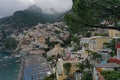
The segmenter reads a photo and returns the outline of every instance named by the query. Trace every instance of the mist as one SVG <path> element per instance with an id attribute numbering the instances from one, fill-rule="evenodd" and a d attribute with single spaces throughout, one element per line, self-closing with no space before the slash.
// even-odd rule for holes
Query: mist
<path id="1" fill-rule="evenodd" d="M 15 11 L 27 9 L 30 5 L 36 5 L 41 8 L 44 12 L 49 13 L 53 13 L 51 12 L 52 10 L 50 9 L 53 9 L 58 12 L 64 12 L 70 10 L 72 7 L 72 0 L 0 0 L 0 18 L 3 17 L 12 15 Z"/>

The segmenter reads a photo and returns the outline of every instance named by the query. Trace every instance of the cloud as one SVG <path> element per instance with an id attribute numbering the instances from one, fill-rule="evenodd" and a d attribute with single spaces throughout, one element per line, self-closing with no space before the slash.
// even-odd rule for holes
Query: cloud
<path id="1" fill-rule="evenodd" d="M 29 7 L 29 6 L 34 4 L 40 7 L 45 11 L 47 10 L 48 12 L 48 9 L 53 8 L 56 10 L 58 11 L 56 12 L 63 12 L 68 10 L 71 9 L 72 5 L 72 0 L 0 0 L 0 16 L 7 16 L 12 15 L 15 11 L 19 10 L 23 10 Z"/>
<path id="2" fill-rule="evenodd" d="M 67 10 L 71 8 L 72 4 L 72 0 L 34 0 L 37 6 L 38 5 L 40 7 L 44 8 L 42 9 L 55 8 L 55 10 L 59 11 L 57 12 L 62 12 Z"/>
<path id="3" fill-rule="evenodd" d="M 18 10 L 22 10 L 26 8 L 30 5 L 31 5 L 31 2 L 28 0 L 0 0 L 0 16 L 8 16 L 14 14 L 12 13 Z"/>

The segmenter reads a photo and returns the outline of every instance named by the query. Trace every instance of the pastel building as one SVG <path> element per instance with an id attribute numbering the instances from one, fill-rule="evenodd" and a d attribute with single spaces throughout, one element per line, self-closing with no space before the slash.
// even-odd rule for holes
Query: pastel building
<path id="1" fill-rule="evenodd" d="M 89 44 L 90 40 L 90 38 L 82 38 L 80 41 L 80 45 L 81 47 L 85 45 L 83 44 Z"/>
<path id="2" fill-rule="evenodd" d="M 112 38 L 116 37 L 120 37 L 120 31 L 116 30 L 114 30 L 110 29 L 109 32 L 109 37 L 113 37 Z"/>
<path id="3" fill-rule="evenodd" d="M 66 73 L 65 75 L 65 70 L 63 66 L 65 63 L 71 63 L 71 68 L 69 74 L 71 74 L 69 75 L 74 74 L 75 71 L 80 69 L 79 68 L 78 66 L 77 66 L 79 62 L 78 60 L 78 62 L 70 61 L 64 61 L 61 59 L 59 59 L 56 66 L 56 76 L 57 80 L 65 80 L 67 77 Z"/>
<path id="4" fill-rule="evenodd" d="M 98 36 L 91 36 L 93 37 L 83 38 L 80 40 L 80 46 L 84 49 L 85 47 L 85 51 L 87 47 L 87 51 L 88 50 L 96 52 L 101 51 L 103 48 L 103 43 L 107 42 L 111 42 L 109 41 L 113 38 L 108 37 Z"/>
<path id="5" fill-rule="evenodd" d="M 93 36 L 95 37 L 91 37 L 89 43 L 89 50 L 96 52 L 101 51 L 103 48 L 103 43 L 108 42 L 112 39 L 108 37 L 97 36 Z"/>
<path id="6" fill-rule="evenodd" d="M 47 52 L 47 56 L 57 56 L 59 54 L 63 54 L 64 49 L 59 45 L 61 44 L 58 44 L 54 46 L 54 48 Z"/>

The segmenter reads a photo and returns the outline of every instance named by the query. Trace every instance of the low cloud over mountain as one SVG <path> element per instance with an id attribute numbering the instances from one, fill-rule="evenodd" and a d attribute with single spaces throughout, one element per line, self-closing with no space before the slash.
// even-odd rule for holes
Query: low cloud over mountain
<path id="1" fill-rule="evenodd" d="M 64 12 L 69 10 L 70 8 L 71 10 L 72 4 L 72 0 L 0 0 L 0 17 L 7 16 L 8 16 L 12 15 L 15 11 L 27 9 L 30 5 L 36 5 L 41 8 L 44 12 L 51 13 L 52 13 L 51 10 L 52 9 L 53 9 L 58 12 Z"/>

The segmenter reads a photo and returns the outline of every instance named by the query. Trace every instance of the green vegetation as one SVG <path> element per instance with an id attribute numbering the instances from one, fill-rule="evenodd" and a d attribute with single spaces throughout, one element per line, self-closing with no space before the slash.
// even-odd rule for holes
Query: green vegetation
<path id="1" fill-rule="evenodd" d="M 41 55 L 45 58 L 47 58 L 47 54 L 45 53 L 44 53 Z"/>
<path id="2" fill-rule="evenodd" d="M 46 52 L 47 52 L 51 49 L 49 48 L 40 48 L 42 49 Z"/>
<path id="3" fill-rule="evenodd" d="M 2 35 L 1 34 L 2 39 L 6 38 L 6 36 L 8 36 L 13 33 L 17 35 L 19 32 L 23 32 L 24 30 L 28 30 L 27 29 L 32 27 L 38 24 L 39 23 L 44 23 L 42 24 L 49 23 L 53 23 L 58 20 L 59 17 L 60 19 L 60 15 L 61 16 L 65 13 L 56 13 L 56 12 L 53 8 L 52 12 L 53 10 L 53 14 L 51 14 L 43 13 L 42 9 L 36 6 L 36 5 L 32 5 L 34 6 L 31 6 L 27 9 L 19 11 L 14 12 L 14 14 L 10 16 L 1 18 L 0 21 L 0 30 L 1 28 L 2 32 L 0 32 Z"/>
<path id="4" fill-rule="evenodd" d="M 74 49 L 73 51 L 77 51 L 80 50 L 80 45 L 77 45 L 80 43 L 80 39 L 77 35 L 77 34 L 74 35 L 70 35 L 70 39 L 69 37 L 71 43 L 71 40 L 74 44 L 73 46 L 70 42 L 71 45 L 69 45 L 74 47 Z"/>
<path id="5" fill-rule="evenodd" d="M 87 59 L 83 62 L 78 64 L 77 67 L 78 65 L 80 72 L 81 70 L 82 76 L 81 80 L 93 80 L 92 77 L 91 70 L 93 65 L 91 65 Z M 88 71 L 85 71 L 85 69 L 88 69 Z"/>
<path id="6" fill-rule="evenodd" d="M 73 41 L 78 44 L 79 44 L 80 40 L 80 38 L 76 35 L 71 35 L 70 39 L 71 37 L 71 41 Z"/>
<path id="7" fill-rule="evenodd" d="M 80 45 L 75 45 L 74 49 L 73 50 L 73 51 L 77 51 L 80 50 Z"/>
<path id="8" fill-rule="evenodd" d="M 84 73 L 84 69 L 86 68 L 90 69 L 92 65 L 89 63 L 88 59 L 87 59 L 83 62 L 78 64 L 77 66 L 78 66 L 80 71 L 83 73 Z"/>
<path id="9" fill-rule="evenodd" d="M 5 49 L 12 49 L 12 50 L 16 48 L 18 43 L 18 41 L 17 41 L 13 38 L 6 38 L 4 41 L 4 45 Z"/>
<path id="10" fill-rule="evenodd" d="M 91 72 L 84 72 L 83 77 L 82 76 L 81 80 L 93 80 Z"/>
<path id="11" fill-rule="evenodd" d="M 103 56 L 101 55 L 96 52 L 94 52 L 90 50 L 85 50 L 92 56 L 92 60 L 93 59 L 101 58 Z"/>
<path id="12" fill-rule="evenodd" d="M 86 32 L 82 35 L 85 37 L 90 37 L 91 36 L 91 32 Z"/>
<path id="13" fill-rule="evenodd" d="M 48 56 L 47 61 L 53 61 L 55 59 L 53 57 L 49 57 Z"/>
<path id="14" fill-rule="evenodd" d="M 88 48 L 89 44 L 88 43 L 84 43 L 83 46 L 83 47 Z"/>
<path id="15" fill-rule="evenodd" d="M 87 60 L 86 58 L 85 63 L 86 68 L 90 69 L 91 67 L 91 65 L 88 59 Z"/>
<path id="16" fill-rule="evenodd" d="M 29 8 L 22 11 L 16 11 L 12 16 L 1 19 L 0 20 L 0 24 L 12 24 L 10 25 L 15 27 L 13 28 L 18 27 L 16 28 L 27 27 L 31 27 L 38 24 L 39 23 L 45 23 L 49 22 L 52 23 L 56 21 L 63 13 L 61 13 L 47 14 L 43 13 L 42 9 L 38 7 L 35 5 L 31 6 Z"/>
<path id="17" fill-rule="evenodd" d="M 108 33 L 95 33 L 95 36 L 108 36 Z"/>
<path id="18" fill-rule="evenodd" d="M 72 65 L 70 64 L 72 63 L 64 63 L 63 65 L 66 75 L 68 75 L 70 71 Z"/>
<path id="19" fill-rule="evenodd" d="M 119 28 L 120 17 L 119 19 L 120 11 L 120 7 L 119 9 L 120 5 L 119 7 L 120 1 L 118 0 L 91 0 L 93 1 L 89 0 L 73 0 L 73 5 L 72 10 L 69 14 L 65 15 L 65 17 L 64 18 L 67 24 L 68 26 L 69 24 L 69 28 L 72 33 L 76 33 L 84 31 L 88 31 L 90 27 L 91 28 L 106 28 L 115 29 L 119 30 L 120 26 Z M 104 21 L 107 21 L 103 24 L 100 24 Z M 114 24 L 110 26 L 109 26 L 110 24 Z"/>
<path id="20" fill-rule="evenodd" d="M 104 47 L 104 48 L 108 49 L 107 48 L 112 50 L 112 52 L 110 52 L 110 54 L 112 57 L 116 55 L 116 45 L 119 41 L 120 43 L 120 39 L 113 39 L 108 43 L 103 43 Z"/>
<path id="21" fill-rule="evenodd" d="M 103 71 L 100 73 L 104 76 L 105 80 L 119 80 L 120 78 L 120 72 L 114 71 Z"/>
<path id="22" fill-rule="evenodd" d="M 79 63 L 78 68 L 79 66 L 79 70 L 83 73 L 84 68 L 85 70 L 85 65 L 83 63 Z"/>
<path id="23" fill-rule="evenodd" d="M 13 15 L 13 16 L 8 17 L 1 19 L 0 20 L 0 25 L 4 25 L 2 24 L 6 25 L 4 26 L 4 30 L 6 28 L 13 28 L 13 26 L 15 30 L 15 28 L 21 30 L 22 28 L 27 29 L 25 28 L 31 27 L 38 24 L 39 22 L 44 23 L 45 23 L 45 20 L 43 19 L 43 15 L 41 11 L 40 13 L 41 9 L 40 11 L 39 9 L 39 13 L 29 10 L 26 10 L 22 11 L 16 11 Z M 5 26 L 9 24 L 9 27 Z"/>
<path id="24" fill-rule="evenodd" d="M 50 51 L 48 50 L 55 48 L 53 47 L 59 43 L 58 41 L 56 42 L 50 42 L 50 38 L 46 39 L 46 42 L 45 43 L 50 47 L 45 50 L 46 51 Z"/>
<path id="25" fill-rule="evenodd" d="M 57 34 L 60 34 L 60 31 L 57 30 L 53 31 Z"/>
<path id="26" fill-rule="evenodd" d="M 95 59 L 103 57 L 102 56 L 96 52 L 91 52 L 92 58 Z"/>
<path id="27" fill-rule="evenodd" d="M 71 45 L 71 37 L 73 36 L 70 35 L 67 40 L 65 40 L 61 38 L 60 39 L 64 42 L 60 45 L 63 47 L 67 47 L 70 43 Z"/>

